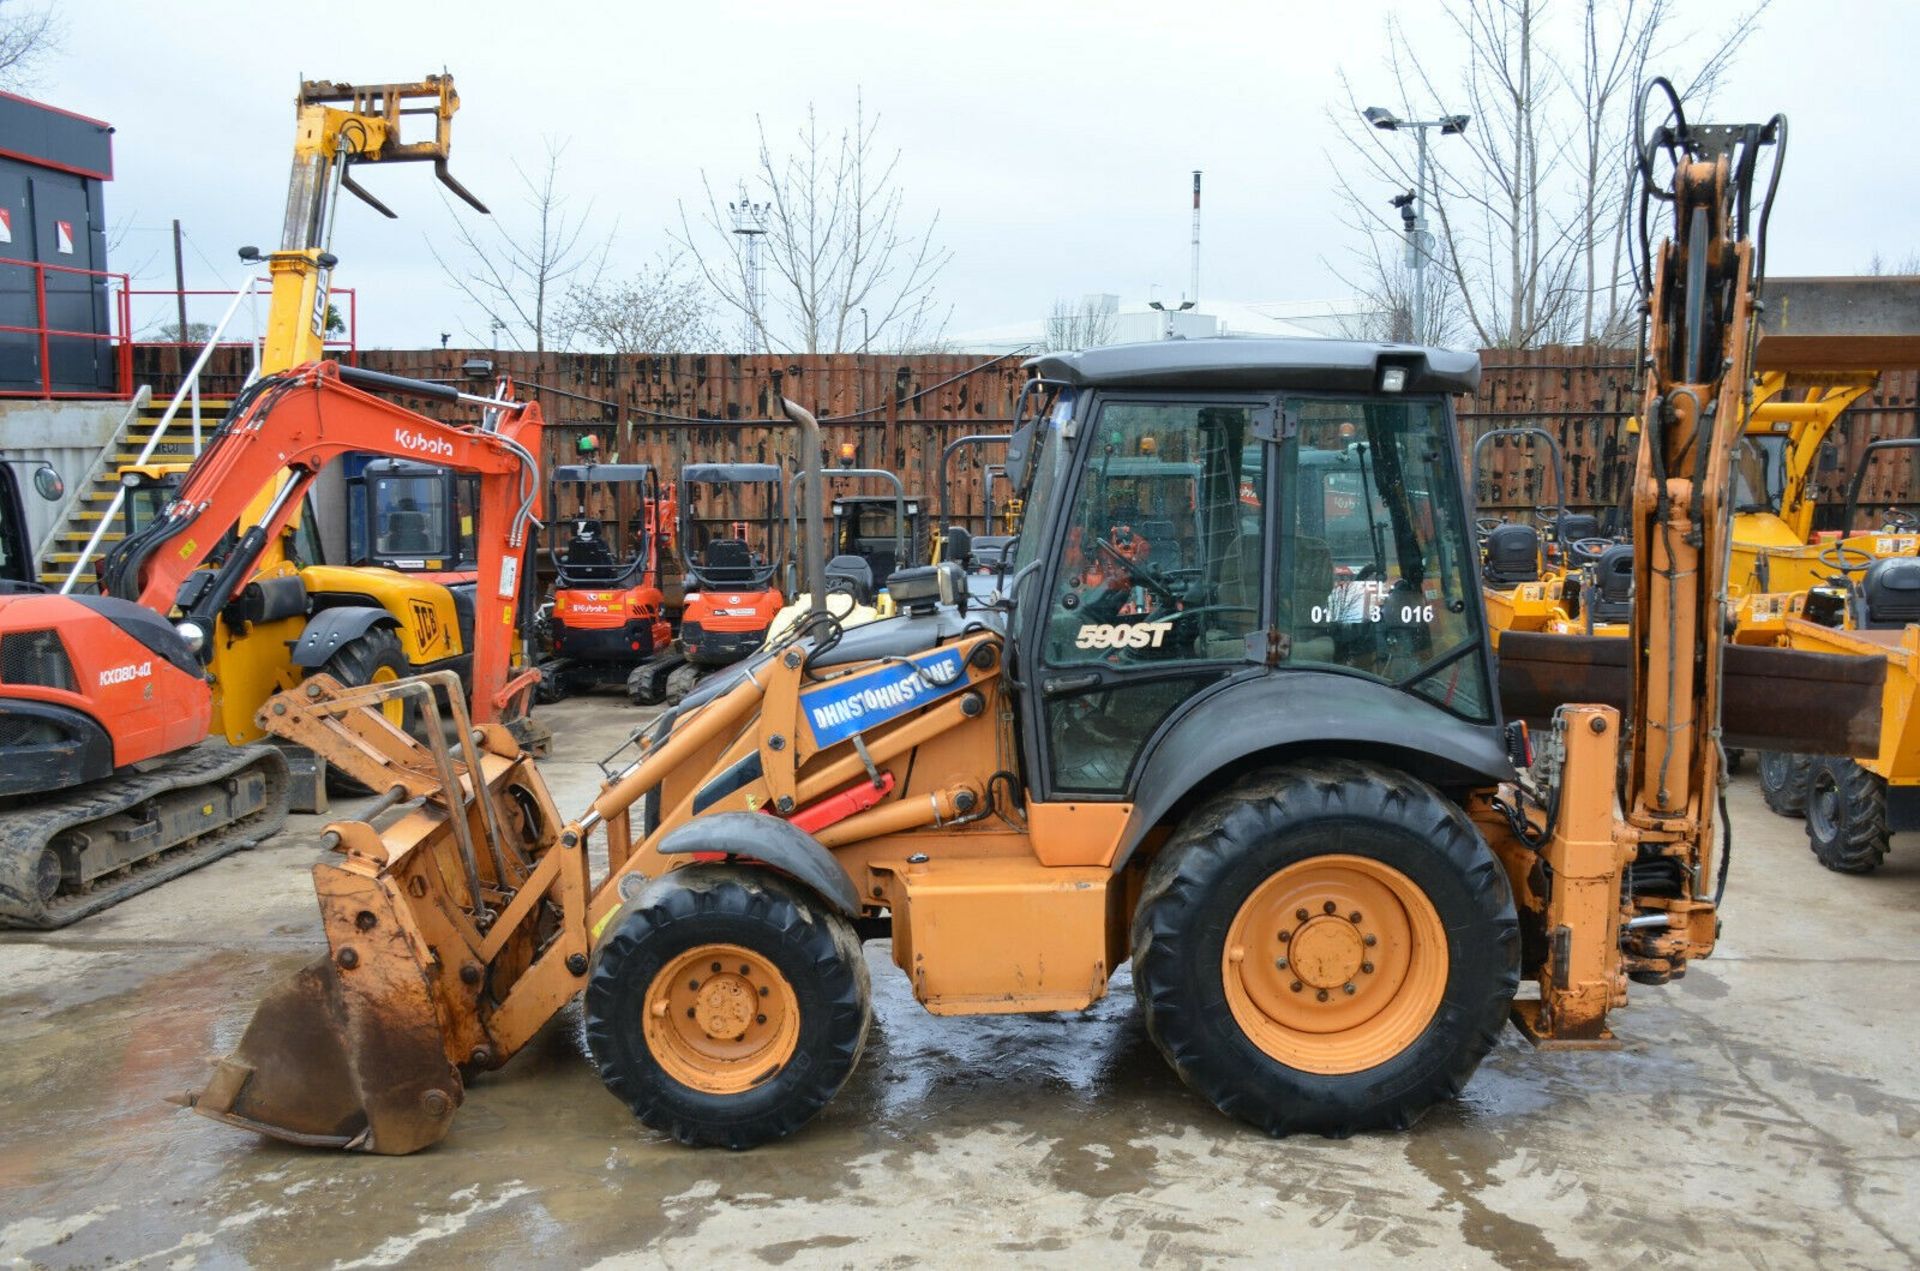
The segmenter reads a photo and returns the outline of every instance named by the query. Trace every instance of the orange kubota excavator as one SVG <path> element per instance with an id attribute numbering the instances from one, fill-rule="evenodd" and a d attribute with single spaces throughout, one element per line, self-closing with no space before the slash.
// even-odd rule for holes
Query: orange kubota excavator
<path id="1" fill-rule="evenodd" d="M 330 826 L 342 857 L 315 870 L 328 954 L 264 1000 L 238 1046 L 190 1103 L 206 1116 L 299 1143 L 403 1154 L 442 1139 L 471 1079 L 508 1061 L 565 1004 L 584 992 L 584 1037 L 605 1083 L 639 1118 L 687 1143 L 750 1147 L 801 1127 L 841 1088 L 862 1053 L 872 1005 L 861 939 L 882 935 L 925 1008 L 944 1015 L 1085 1009 L 1128 957 L 1147 1032 L 1191 1088 L 1222 1110 L 1272 1133 L 1401 1128 L 1463 1087 L 1509 1017 L 1540 1045 L 1606 1046 L 1629 981 L 1662 983 L 1714 949 L 1727 854 L 1715 840 L 1722 747 L 1789 730 L 1843 751 L 1873 744 L 1878 687 L 1833 679 L 1833 660 L 1722 645 L 1730 464 L 1747 396 L 1758 161 L 1785 126 L 1692 127 L 1677 104 L 1641 152 L 1644 187 L 1679 227 L 1645 269 L 1652 338 L 1631 524 L 1637 552 L 1633 641 L 1507 635 L 1496 696 L 1451 403 L 1479 377 L 1473 354 L 1341 340 L 1166 341 L 1036 358 L 1028 395 L 1052 401 L 1016 427 L 1006 463 L 1028 510 L 1000 592 L 979 605 L 953 562 L 893 576 L 898 616 L 842 630 L 819 605 L 795 636 L 716 676 L 635 735 L 636 756 L 582 813 L 561 818 L 532 763 L 499 728 L 423 745 L 368 708 L 425 685 L 318 689 L 275 698 L 275 730 L 328 753 L 370 786 L 419 796 L 396 820 Z M 1118 458 L 1150 454 L 1194 489 L 1193 508 L 1163 556 L 1136 559 L 1113 544 L 1102 478 Z M 1367 534 L 1333 544 L 1320 524 L 1321 480 L 1364 445 Z M 1724 686 L 1758 676 L 1774 709 L 1753 724 L 1720 716 Z M 818 430 L 792 404 L 809 493 L 820 490 Z M 1110 560 L 1114 576 L 1090 587 L 1065 551 L 1072 540 Z M 1536 713 L 1552 725 L 1538 764 L 1510 717 Z M 1334 604 L 1337 563 L 1367 582 L 1366 603 Z M 810 499 L 809 575 L 820 577 L 818 495 Z"/>
<path id="2" fill-rule="evenodd" d="M 277 748 L 208 740 L 213 691 L 205 669 L 214 639 L 242 639 L 252 626 L 307 613 L 309 595 L 297 573 L 257 574 L 262 554 L 283 534 L 317 473 L 330 460 L 352 452 L 419 453 L 479 477 L 480 553 L 472 688 L 473 716 L 487 722 L 538 678 L 529 671 L 508 684 L 520 574 L 539 497 L 540 412 L 533 403 L 476 397 L 447 388 L 320 361 L 267 377 L 249 386 L 186 476 L 165 514 L 107 555 L 101 596 L 32 594 L 0 597 L 0 796 L 22 796 L 0 813 L 0 915 L 9 925 L 55 927 L 277 830 L 287 814 L 286 763 Z M 474 428 L 437 422 L 373 394 L 399 392 L 478 407 L 484 416 Z M 236 538 L 228 537 L 263 490 L 274 490 L 269 507 Z M 170 852 L 164 860 L 108 886 L 95 883 L 130 863 Z"/>

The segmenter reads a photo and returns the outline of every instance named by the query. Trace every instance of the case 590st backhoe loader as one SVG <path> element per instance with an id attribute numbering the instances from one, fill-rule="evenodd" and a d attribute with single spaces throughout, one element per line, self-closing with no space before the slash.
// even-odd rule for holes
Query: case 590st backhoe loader
<path id="1" fill-rule="evenodd" d="M 1739 428 L 1755 258 L 1748 234 L 1754 155 L 1779 128 L 1694 129 L 1676 117 L 1645 155 L 1669 154 L 1679 234 L 1648 268 L 1653 353 L 1634 505 L 1637 641 L 1509 635 L 1501 654 L 1554 724 L 1538 795 L 1524 794 L 1493 678 L 1451 402 L 1479 378 L 1473 354 L 1334 340 L 1179 340 L 1041 357 L 1031 364 L 1043 409 L 1019 425 L 1007 462 L 1029 509 L 1001 599 L 973 608 L 955 563 L 892 579 L 902 615 L 840 632 L 822 615 L 797 638 L 720 674 L 638 734 L 638 757 L 580 814 L 559 816 L 531 763 L 495 728 L 450 751 L 383 729 L 363 705 L 418 686 L 292 696 L 277 728 L 356 764 L 361 780 L 426 796 L 392 824 L 335 823 L 342 859 L 315 869 L 329 953 L 268 999 L 193 1105 L 205 1115 L 301 1143 L 405 1153 L 442 1138 L 472 1076 L 508 1061 L 561 1006 L 584 991 L 585 1037 L 606 1084 L 645 1121 L 689 1143 L 746 1147 L 796 1130 L 834 1096 L 860 1057 L 872 1011 L 861 938 L 884 934 L 917 999 L 939 1015 L 1084 1009 L 1129 957 L 1148 1033 L 1190 1086 L 1225 1111 L 1273 1133 L 1401 1127 L 1462 1088 L 1510 1015 L 1541 1044 L 1601 1045 L 1630 980 L 1670 980 L 1714 948 L 1725 856 L 1715 832 L 1723 684 L 1760 668 L 1773 682 L 1771 721 L 1857 746 L 1878 686 L 1847 695 L 1783 650 L 1737 666 L 1720 644 L 1729 454 Z M 1332 605 L 1333 557 L 1294 491 L 1355 437 L 1370 448 L 1372 604 Z M 1109 464 L 1146 456 L 1195 477 L 1187 540 L 1166 565 L 1116 550 L 1101 493 Z M 1632 736 L 1603 693 L 1525 657 L 1529 647 L 1631 649 Z M 802 462 L 818 465 L 818 437 L 803 418 Z"/>

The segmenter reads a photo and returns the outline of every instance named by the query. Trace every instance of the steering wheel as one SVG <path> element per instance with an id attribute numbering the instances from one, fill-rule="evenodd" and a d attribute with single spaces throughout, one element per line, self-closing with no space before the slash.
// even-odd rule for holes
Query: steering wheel
<path id="1" fill-rule="evenodd" d="M 1566 509 L 1559 505 L 1537 505 L 1531 510 L 1535 524 L 1545 530 L 1550 528 L 1557 531 L 1558 523 L 1566 514 Z"/>
<path id="2" fill-rule="evenodd" d="M 1569 552 L 1575 559 L 1584 563 L 1597 560 L 1605 552 L 1615 546 L 1614 540 L 1605 537 L 1595 536 L 1574 540 L 1569 546 Z"/>
<path id="3" fill-rule="evenodd" d="M 1491 516 L 1477 516 L 1474 521 L 1474 529 L 1479 536 L 1484 537 L 1502 526 L 1506 523 L 1503 519 Z"/>
<path id="4" fill-rule="evenodd" d="M 1161 579 L 1121 552 L 1106 538 L 1095 539 L 1096 550 L 1104 553 L 1119 564 L 1128 577 L 1151 593 L 1164 604 L 1170 607 L 1178 602 L 1178 598 Z"/>
<path id="5" fill-rule="evenodd" d="M 1848 576 L 1865 571 L 1877 558 L 1865 549 L 1853 547 L 1843 542 L 1836 541 L 1820 552 L 1817 561 L 1843 576 Z"/>
<path id="6" fill-rule="evenodd" d="M 1920 515 L 1898 508 L 1890 506 L 1883 511 L 1883 528 L 1890 532 L 1909 532 L 1920 530 Z"/>

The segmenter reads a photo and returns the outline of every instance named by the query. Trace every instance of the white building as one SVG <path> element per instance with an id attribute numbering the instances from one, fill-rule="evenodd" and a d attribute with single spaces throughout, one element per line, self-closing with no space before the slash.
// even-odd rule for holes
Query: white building
<path id="1" fill-rule="evenodd" d="M 1085 296 L 1069 317 L 1076 336 L 1089 327 L 1101 328 L 1102 338 L 1091 343 L 1116 344 L 1175 338 L 1358 336 L 1379 321 L 1378 307 L 1358 299 L 1310 301 L 1210 302 L 1189 311 L 1164 312 L 1151 309 L 1145 302 L 1122 302 L 1116 294 L 1096 293 Z M 1049 346 L 1056 322 L 1044 317 L 1023 322 L 968 331 L 948 336 L 947 345 L 955 352 L 1003 355 L 1026 349 L 1037 352 Z M 1069 342 L 1087 343 L 1078 337 Z"/>

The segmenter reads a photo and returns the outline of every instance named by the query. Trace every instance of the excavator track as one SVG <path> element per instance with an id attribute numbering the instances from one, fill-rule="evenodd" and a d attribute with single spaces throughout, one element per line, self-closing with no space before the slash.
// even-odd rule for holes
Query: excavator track
<path id="1" fill-rule="evenodd" d="M 62 927 L 230 853 L 256 845 L 284 827 L 289 809 L 289 775 L 285 757 L 272 745 L 232 746 L 210 741 L 183 752 L 150 771 L 126 773 L 0 812 L 0 927 L 47 930 Z"/>

